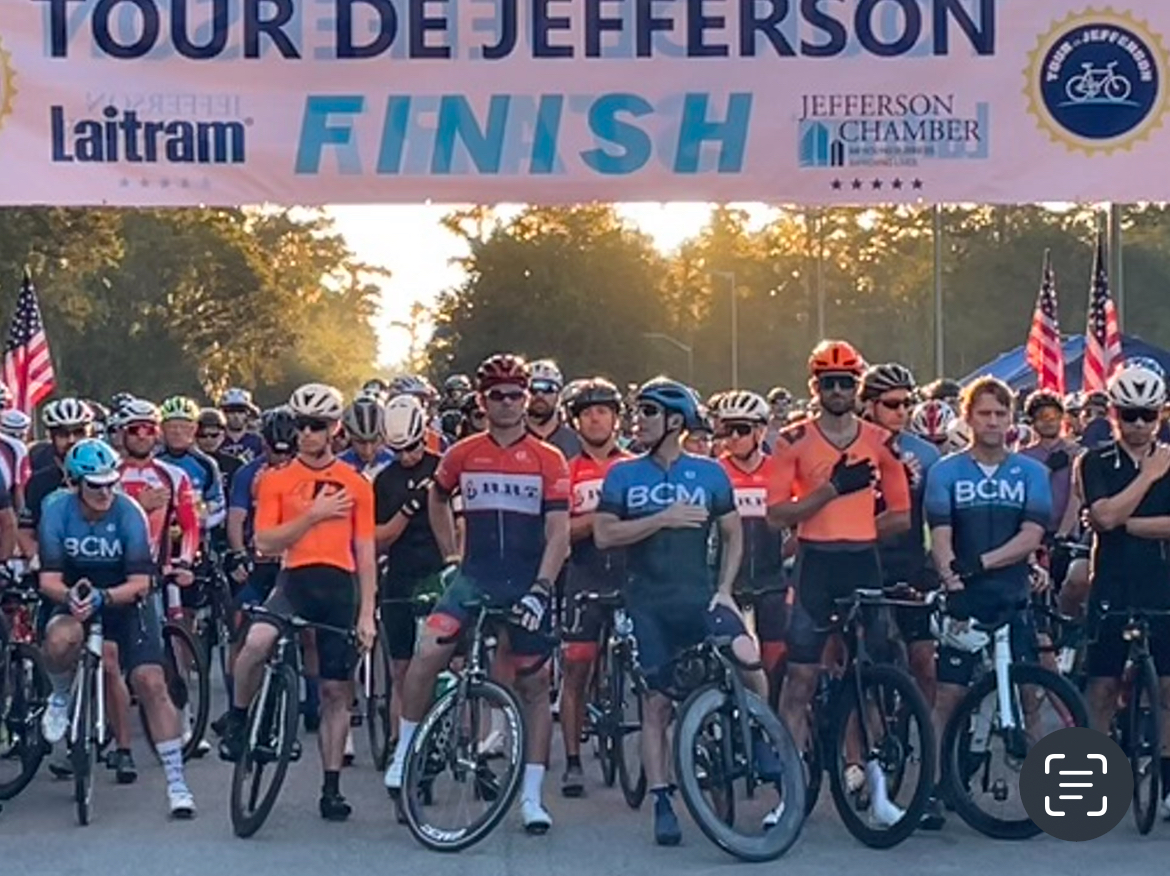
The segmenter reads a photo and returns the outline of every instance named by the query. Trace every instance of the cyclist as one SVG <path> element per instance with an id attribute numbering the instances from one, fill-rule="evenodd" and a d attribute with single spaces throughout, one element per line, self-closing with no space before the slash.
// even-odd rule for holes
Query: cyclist
<path id="1" fill-rule="evenodd" d="M 195 803 L 184 777 L 180 720 L 168 693 L 162 667 L 160 621 L 149 595 L 155 564 L 150 549 L 147 521 L 140 507 L 131 498 L 117 492 L 118 458 L 110 447 L 96 438 L 79 441 L 68 453 L 63 466 L 74 488 L 56 492 L 46 500 L 38 532 L 41 592 L 57 605 L 46 629 L 43 649 L 53 688 L 41 725 L 47 742 L 61 741 L 70 724 L 70 685 L 84 639 L 83 623 L 100 612 L 107 647 L 104 659 L 127 670 L 131 685 L 146 714 L 166 778 L 169 812 L 178 819 L 195 815 Z M 86 596 L 77 587 L 84 581 L 90 589 Z"/>
<path id="2" fill-rule="evenodd" d="M 1090 616 L 1107 601 L 1112 609 L 1170 609 L 1170 563 L 1165 548 L 1170 535 L 1170 447 L 1155 442 L 1159 412 L 1166 399 L 1166 383 L 1156 372 L 1140 367 L 1124 367 L 1109 380 L 1115 441 L 1103 447 L 1088 451 L 1078 462 L 1079 474 L 1094 532 L 1091 565 Z M 1097 622 L 1095 639 L 1088 649 L 1086 670 L 1090 680 L 1086 693 L 1092 728 L 1108 734 L 1116 706 L 1129 649 L 1122 636 L 1125 619 L 1111 618 Z M 1153 616 L 1150 620 L 1150 645 L 1160 683 L 1162 703 L 1170 703 L 1170 619 Z M 1161 777 L 1170 789 L 1170 725 L 1163 721 Z M 1163 801 L 1163 814 L 1170 817 L 1170 799 Z"/>
<path id="3" fill-rule="evenodd" d="M 951 429 L 958 416 L 946 402 L 935 400 L 927 400 L 914 407 L 908 426 L 908 431 L 930 443 L 941 454 L 951 453 Z"/>
<path id="4" fill-rule="evenodd" d="M 255 546 L 264 555 L 282 555 L 282 571 L 266 606 L 279 615 L 295 615 L 339 628 L 355 626 L 361 647 L 368 650 L 375 637 L 376 572 L 373 495 L 369 481 L 332 456 L 331 434 L 339 429 L 344 405 L 340 391 L 322 384 L 307 384 L 294 391 L 289 402 L 297 430 L 297 456 L 284 467 L 269 470 L 259 481 L 255 517 Z M 340 792 L 340 775 L 349 728 L 356 655 L 343 634 L 320 630 L 315 638 L 320 664 L 322 710 L 318 741 L 324 776 L 319 812 L 326 821 L 347 820 L 353 809 Z M 251 625 L 235 663 L 234 699 L 220 753 L 227 760 L 237 760 L 242 750 L 247 707 L 256 691 L 263 666 L 279 634 L 271 624 L 259 623 Z"/>
<path id="5" fill-rule="evenodd" d="M 31 419 L 23 412 L 14 408 L 3 409 L 0 415 L 0 434 L 6 435 L 17 440 L 23 445 L 27 446 L 27 442 L 31 425 Z"/>
<path id="6" fill-rule="evenodd" d="M 440 454 L 446 449 L 446 442 L 441 430 L 437 429 L 430 421 L 433 406 L 437 399 L 437 393 L 428 379 L 421 375 L 400 375 L 391 381 L 388 388 L 388 397 L 392 398 L 402 395 L 410 395 L 416 398 L 427 413 L 428 421 L 423 443 L 429 452 Z"/>
<path id="7" fill-rule="evenodd" d="M 830 618 L 837 598 L 849 596 L 855 588 L 881 588 L 883 581 L 877 543 L 909 530 L 912 503 L 906 471 L 892 433 L 856 415 L 859 380 L 867 366 L 855 348 L 845 341 L 824 340 L 813 351 L 809 359 L 810 389 L 818 403 L 819 413 L 780 432 L 772 481 L 768 491 L 768 518 L 775 526 L 796 531 L 796 595 L 788 630 L 788 668 L 778 708 L 800 750 L 806 750 L 809 731 L 807 717 L 817 683 Z M 851 790 L 858 790 L 868 778 L 873 818 L 880 824 L 892 825 L 902 814 L 886 797 L 880 769 L 870 760 L 867 775 L 858 764 L 850 764 L 845 774 Z M 875 479 L 885 510 L 876 513 Z"/>
<path id="8" fill-rule="evenodd" d="M 225 416 L 218 408 L 205 408 L 200 411 L 196 431 L 196 444 L 201 451 L 213 459 L 219 467 L 223 482 L 224 496 L 230 495 L 232 478 L 246 461 L 242 455 L 232 454 L 224 450 L 227 424 Z"/>
<path id="9" fill-rule="evenodd" d="M 758 648 L 748 632 L 731 592 L 743 557 L 743 532 L 730 479 L 717 461 L 684 452 L 682 445 L 683 432 L 701 425 L 702 414 L 696 394 L 690 388 L 663 376 L 645 383 L 635 394 L 635 428 L 640 443 L 648 449 L 644 455 L 614 463 L 605 476 L 593 528 L 595 544 L 603 550 L 626 547 L 629 569 L 624 602 L 634 626 L 639 662 L 650 688 L 643 700 L 642 755 L 649 790 L 654 796 L 653 830 L 656 844 L 672 846 L 681 842 L 681 829 L 672 805 L 674 788 L 669 779 L 667 732 L 673 707 L 665 692 L 672 682 L 663 671 L 680 651 L 703 641 L 709 633 L 730 636 L 736 659 L 746 668 L 745 683 L 762 699 L 768 696 Z M 713 583 L 708 561 L 708 548 L 712 525 L 716 527 L 721 546 L 717 581 Z M 775 777 L 775 764 L 758 740 L 755 749 L 763 779 Z"/>
<path id="10" fill-rule="evenodd" d="M 461 406 L 462 420 L 456 434 L 458 439 L 483 432 L 486 428 L 486 414 L 479 393 L 473 392 L 464 399 Z"/>
<path id="11" fill-rule="evenodd" d="M 345 410 L 342 423 L 350 439 L 350 447 L 339 455 L 339 459 L 373 482 L 381 471 L 394 460 L 394 454 L 383 445 L 383 404 L 369 395 L 356 398 Z"/>
<path id="12" fill-rule="evenodd" d="M 550 625 L 548 614 L 553 584 L 569 551 L 568 466 L 560 451 L 527 432 L 524 417 L 530 379 L 528 364 L 518 356 L 498 353 L 485 360 L 477 371 L 477 391 L 483 396 L 488 422 L 487 431 L 460 441 L 443 456 L 428 496 L 428 517 L 445 562 L 446 592 L 426 622 L 425 631 L 406 676 L 397 745 L 384 779 L 388 790 L 396 796 L 401 788 L 405 761 L 419 721 L 424 717 L 439 673 L 447 666 L 456 646 L 439 642 L 456 636 L 469 618 L 461 605 L 479 594 L 514 605 L 514 622 L 506 630 L 492 671 L 500 678 L 514 673 L 512 682 L 521 701 L 529 734 L 521 796 L 521 819 L 527 833 L 544 834 L 553 822 L 542 802 L 542 787 L 550 748 L 552 725 L 548 663 L 552 645 L 546 635 Z M 456 551 L 456 533 L 450 495 L 459 486 L 464 500 L 465 549 L 461 557 Z"/>
<path id="13" fill-rule="evenodd" d="M 763 441 L 765 451 L 771 453 L 780 431 L 788 425 L 793 403 L 793 398 L 791 392 L 783 386 L 777 386 L 769 390 L 766 399 L 769 409 L 769 418 Z"/>
<path id="14" fill-rule="evenodd" d="M 200 515 L 201 528 L 205 533 L 220 525 L 226 516 L 226 506 L 222 476 L 216 461 L 195 446 L 195 439 L 200 410 L 195 400 L 182 396 L 174 396 L 164 401 L 160 409 L 163 446 L 158 454 L 159 459 L 182 469 L 191 481 Z"/>
<path id="15" fill-rule="evenodd" d="M 596 664 L 603 617 L 599 610 L 588 609 L 578 618 L 573 610 L 574 594 L 590 590 L 603 593 L 620 591 L 624 586 L 626 564 L 623 550 L 600 551 L 593 540 L 593 524 L 605 475 L 614 462 L 631 457 L 616 445 L 623 397 L 617 387 L 602 377 L 580 382 L 565 407 L 581 441 L 582 451 L 569 462 L 571 504 L 570 509 L 571 554 L 566 577 L 563 615 L 567 629 L 562 636 L 564 669 L 559 714 L 566 757 L 566 766 L 561 782 L 562 796 L 579 798 L 584 792 L 584 775 L 580 757 L 581 737 L 585 721 L 586 690 L 591 672 Z"/>
<path id="16" fill-rule="evenodd" d="M 18 540 L 23 557 L 31 559 L 37 555 L 36 533 L 39 527 L 42 506 L 45 498 L 65 484 L 64 460 L 68 452 L 75 444 L 92 434 L 92 414 L 88 407 L 73 397 L 48 402 L 42 411 L 42 421 L 49 435 L 47 446 L 51 449 L 51 456 L 47 464 L 37 469 L 28 480 L 23 502 L 19 506 Z M 0 461 L 4 452 L 0 449 Z"/>
<path id="17" fill-rule="evenodd" d="M 1084 393 L 1082 405 L 1080 443 L 1086 449 L 1096 449 L 1112 443 L 1114 434 L 1109 414 L 1110 406 L 1110 395 L 1106 392 L 1098 390 Z"/>
<path id="18" fill-rule="evenodd" d="M 945 402 L 957 416 L 961 411 L 962 386 L 955 380 L 947 378 L 940 378 L 923 388 L 923 395 L 926 400 L 935 400 Z"/>
<path id="19" fill-rule="evenodd" d="M 260 413 L 253 401 L 251 393 L 245 389 L 234 387 L 228 389 L 220 399 L 219 407 L 225 418 L 224 427 L 225 439 L 219 449 L 225 454 L 239 459 L 241 464 L 246 464 L 260 455 L 263 449 L 263 443 L 260 436 L 248 428 L 250 419 Z"/>
<path id="20" fill-rule="evenodd" d="M 932 557 L 945 589 L 952 592 L 948 607 L 957 617 L 973 617 L 986 623 L 1011 620 L 1013 658 L 1017 661 L 1036 661 L 1036 638 L 1027 605 L 1030 586 L 1030 557 L 1040 546 L 1051 516 L 1052 502 L 1048 468 L 1035 460 L 1007 450 L 1005 436 L 1011 424 L 1011 388 L 997 378 L 981 377 L 967 387 L 963 397 L 963 417 L 972 429 L 973 443 L 969 449 L 944 458 L 928 474 L 925 503 L 926 517 L 931 531 Z M 969 686 L 981 654 L 942 646 L 938 658 L 938 683 L 934 714 L 938 737 Z M 1037 704 L 1024 702 L 1025 711 L 1031 713 Z"/>
<path id="21" fill-rule="evenodd" d="M 375 377 L 364 382 L 361 388 L 360 394 L 364 396 L 370 396 L 376 398 L 384 403 L 390 398 L 389 384 L 380 378 Z"/>
<path id="22" fill-rule="evenodd" d="M 474 388 L 471 380 L 466 374 L 456 373 L 448 376 L 444 382 L 443 387 L 444 397 L 441 404 L 442 409 L 459 409 L 467 396 L 473 394 Z"/>
<path id="23" fill-rule="evenodd" d="M 424 447 L 425 412 L 415 397 L 402 395 L 387 404 L 383 426 L 386 444 L 395 455 L 394 461 L 383 469 L 374 480 L 376 539 L 379 551 L 386 561 L 379 582 L 380 613 L 391 663 L 390 727 L 396 729 L 401 715 L 403 685 L 417 641 L 417 617 L 414 607 L 400 602 L 422 595 L 437 595 L 443 588 L 438 576 L 443 567 L 443 558 L 426 513 L 428 491 L 441 458 Z"/>
<path id="24" fill-rule="evenodd" d="M 716 438 L 715 437 L 716 429 L 712 416 L 704 409 L 700 407 L 700 416 L 691 427 L 687 428 L 682 439 L 682 448 L 686 453 L 709 458 L 715 455 Z"/>
<path id="25" fill-rule="evenodd" d="M 1078 392 L 1069 392 L 1064 398 L 1064 407 L 1065 411 L 1064 424 L 1065 433 L 1072 439 L 1079 442 L 1082 430 L 1081 423 L 1081 416 L 1083 408 L 1082 395 Z"/>
<path id="26" fill-rule="evenodd" d="M 531 380 L 527 413 L 527 428 L 538 438 L 551 444 L 559 449 L 568 461 L 581 453 L 581 440 L 571 427 L 562 420 L 558 398 L 564 387 L 564 380 L 560 369 L 552 359 L 536 360 L 530 364 Z"/>

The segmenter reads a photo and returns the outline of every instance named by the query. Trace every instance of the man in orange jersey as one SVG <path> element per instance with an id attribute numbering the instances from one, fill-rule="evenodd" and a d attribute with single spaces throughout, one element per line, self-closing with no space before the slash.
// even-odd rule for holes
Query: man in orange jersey
<path id="1" fill-rule="evenodd" d="M 343 413 L 342 396 L 334 387 L 310 383 L 294 391 L 289 402 L 298 434 L 296 459 L 282 468 L 271 470 L 259 481 L 255 522 L 255 546 L 261 554 L 283 557 L 281 574 L 265 606 L 279 615 L 298 615 L 312 622 L 343 628 L 355 625 L 360 646 L 367 650 L 374 642 L 376 579 L 374 499 L 371 482 L 335 457 L 331 447 Z M 319 814 L 328 821 L 344 821 L 353 810 L 340 792 L 339 784 L 353 696 L 352 675 L 357 657 L 344 635 L 319 630 L 316 638 L 320 669 L 322 709 L 318 740 L 324 775 Z M 220 755 L 228 760 L 238 759 L 242 749 L 246 711 L 258 686 L 262 668 L 279 633 L 270 624 L 253 624 L 236 661 L 234 701 Z M 360 585 L 360 598 L 354 587 L 355 573 Z"/>
<path id="2" fill-rule="evenodd" d="M 596 606 L 585 607 L 579 617 L 573 601 L 576 594 L 584 591 L 619 592 L 625 584 L 625 553 L 623 549 L 599 550 L 593 540 L 593 522 L 606 472 L 615 461 L 631 456 L 617 446 L 622 401 L 618 387 L 602 377 L 580 383 L 567 403 L 568 414 L 580 440 L 581 451 L 569 462 L 571 499 L 570 512 L 570 532 L 572 547 L 566 582 L 564 615 L 567 628 L 563 635 L 564 674 L 561 691 L 560 720 L 566 755 L 566 766 L 561 785 L 562 795 L 576 798 L 584 793 L 584 777 L 580 756 L 581 738 L 585 714 L 585 692 L 591 671 L 597 659 L 599 639 L 604 620 L 604 610 Z"/>
<path id="3" fill-rule="evenodd" d="M 768 492 L 768 518 L 776 527 L 795 528 L 798 540 L 795 602 L 788 630 L 788 669 L 778 709 L 802 751 L 806 747 L 809 731 L 807 715 L 819 674 L 822 652 L 829 633 L 825 631 L 836 600 L 859 588 L 881 588 L 883 582 L 877 547 L 878 540 L 909 528 L 911 503 L 907 476 L 890 432 L 856 416 L 859 379 L 866 365 L 853 346 L 843 341 L 821 341 L 809 359 L 810 391 L 818 403 L 819 413 L 781 431 L 777 443 L 774 473 Z M 874 788 L 874 818 L 892 823 L 901 816 Z M 875 512 L 875 480 L 879 486 L 886 508 L 880 516 Z"/>

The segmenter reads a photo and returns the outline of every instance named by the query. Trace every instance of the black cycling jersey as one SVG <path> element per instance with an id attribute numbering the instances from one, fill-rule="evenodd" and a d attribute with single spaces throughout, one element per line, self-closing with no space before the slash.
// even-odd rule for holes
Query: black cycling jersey
<path id="1" fill-rule="evenodd" d="M 29 462 L 30 470 L 35 473 L 40 469 L 56 465 L 55 452 L 52 440 L 40 440 L 29 446 Z"/>
<path id="2" fill-rule="evenodd" d="M 212 455 L 219 467 L 224 488 L 224 496 L 231 496 L 231 485 L 236 472 L 244 466 L 244 461 L 241 457 L 226 453 L 222 449 L 217 451 Z"/>
<path id="3" fill-rule="evenodd" d="M 427 452 L 418 464 L 408 468 L 395 460 L 376 476 L 373 486 L 375 497 L 375 521 L 380 525 L 389 522 L 408 500 L 418 499 L 421 505 L 400 536 L 387 550 L 389 561 L 389 576 L 392 581 L 418 581 L 441 570 L 443 560 L 429 523 L 427 512 L 426 482 L 433 476 L 439 462 L 440 456 Z"/>
<path id="4" fill-rule="evenodd" d="M 36 531 L 40 524 L 42 505 L 47 497 L 65 484 L 65 476 L 63 470 L 54 460 L 49 465 L 34 472 L 26 485 L 24 506 L 20 511 L 19 528 Z"/>

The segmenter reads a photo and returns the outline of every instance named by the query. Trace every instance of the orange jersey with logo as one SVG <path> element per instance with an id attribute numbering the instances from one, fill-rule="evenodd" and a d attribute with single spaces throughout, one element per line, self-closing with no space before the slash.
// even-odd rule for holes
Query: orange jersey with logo
<path id="1" fill-rule="evenodd" d="M 357 571 L 353 544 L 360 539 L 373 539 L 375 522 L 373 489 L 371 483 L 347 464 L 336 459 L 323 468 L 312 468 L 297 458 L 285 466 L 268 470 L 258 479 L 255 530 L 260 533 L 304 516 L 320 493 L 345 490 L 354 502 L 348 516 L 318 522 L 284 553 L 283 565 L 286 569 L 313 565 L 328 565 L 351 572 Z"/>
<path id="2" fill-rule="evenodd" d="M 839 448 L 825 437 L 816 419 L 809 419 L 788 427 L 780 432 L 775 451 L 772 476 L 767 491 L 768 507 L 804 498 L 825 484 L 841 455 L 845 454 L 850 463 L 868 460 L 874 465 L 888 512 L 909 512 L 911 506 L 909 486 L 904 466 L 895 447 L 893 434 L 876 424 L 858 420 L 859 433 L 847 447 Z M 802 541 L 876 543 L 877 535 L 874 489 L 864 489 L 832 500 L 811 517 L 797 525 L 797 535 Z"/>

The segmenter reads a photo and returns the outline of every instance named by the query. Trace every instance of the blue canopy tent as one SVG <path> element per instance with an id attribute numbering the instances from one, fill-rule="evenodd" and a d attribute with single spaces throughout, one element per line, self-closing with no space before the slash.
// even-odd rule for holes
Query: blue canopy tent
<path id="1" fill-rule="evenodd" d="M 1036 374 L 1026 361 L 1026 347 L 1022 345 L 1001 355 L 984 366 L 973 371 L 961 381 L 965 385 L 978 377 L 989 374 L 1005 381 L 1016 391 L 1034 387 L 1037 381 Z M 1066 389 L 1071 392 L 1080 390 L 1082 381 L 1082 363 L 1085 345 L 1084 335 L 1067 336 L 1063 342 Z M 1146 357 L 1157 360 L 1170 375 L 1170 352 L 1154 346 L 1135 336 L 1123 335 L 1122 347 L 1125 358 Z"/>

